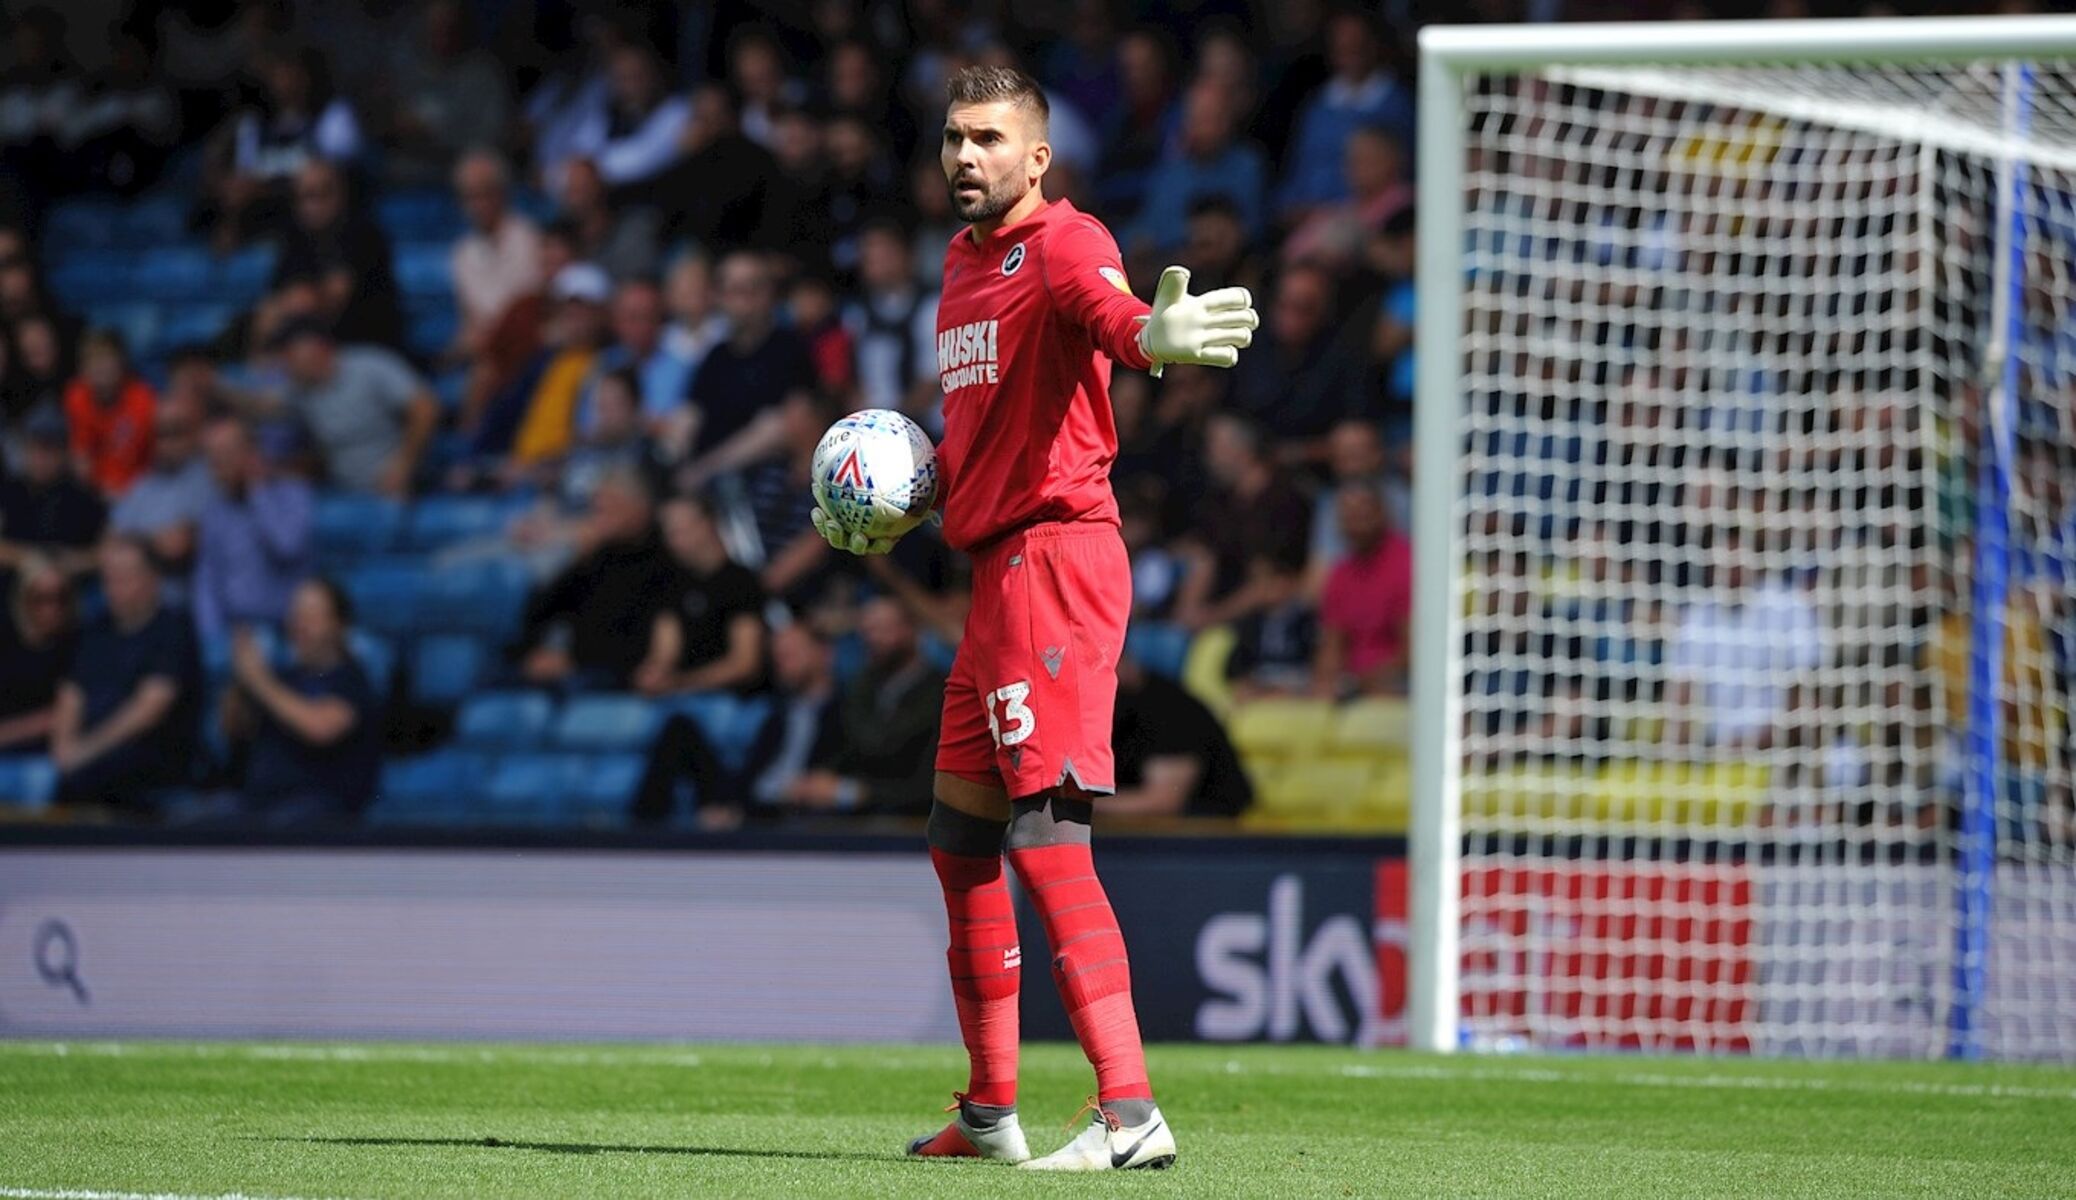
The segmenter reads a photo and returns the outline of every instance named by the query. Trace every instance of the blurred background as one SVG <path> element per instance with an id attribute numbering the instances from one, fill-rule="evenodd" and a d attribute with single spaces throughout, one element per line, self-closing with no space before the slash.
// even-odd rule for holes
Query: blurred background
<path id="1" fill-rule="evenodd" d="M 941 685 L 966 616 L 966 563 L 924 528 L 885 560 L 835 556 L 808 527 L 808 459 L 823 428 L 857 407 L 898 407 L 940 433 L 933 322 L 944 246 L 956 232 L 936 151 L 943 78 L 967 62 L 1017 64 L 1047 86 L 1055 157 L 1046 187 L 1109 223 L 1142 296 L 1166 262 L 1190 266 L 1197 286 L 1253 288 L 1265 326 L 1237 370 L 1116 375 L 1117 487 L 1136 600 L 1116 718 L 1121 794 L 1102 808 L 1119 847 L 1113 894 L 1123 918 L 1209 927 L 1237 905 L 1249 955 L 1282 936 L 1312 945 L 1325 1001 L 1201 1008 L 1218 974 L 1144 1001 L 1151 1034 L 1381 1040 L 1402 996 L 1413 363 L 1413 36 L 1421 23 L 2031 11 L 2025 0 L 1979 5 L 1432 0 L 1351 7 L 1307 1 L 598 3 L 506 0 L 118 3 L 0 5 L 0 795 L 0 840 L 14 844 L 730 847 L 769 852 L 912 848 L 927 806 Z M 1479 596 L 1522 640 L 1481 654 L 1562 662 L 1540 682 L 1505 664 L 1471 683 L 1476 720 L 1603 766 L 1617 733 L 1553 711 L 1637 663 L 1667 664 L 1682 613 L 1654 608 L 1619 637 L 1550 642 L 1545 621 L 1584 603 L 1564 586 L 1594 569 L 1527 534 L 1479 567 Z M 2067 696 L 2067 637 L 2014 641 L 2044 693 Z M 301 867 L 224 858 L 270 896 L 330 891 Z M 38 931 L 36 1003 L 69 1004 L 64 940 Z M 397 860 L 352 886 L 446 891 Z M 890 1020 L 888 1037 L 946 1032 L 948 1008 Z M 241 1030 L 225 993 L 177 1028 Z M 1144 972 L 1198 978 L 1187 936 Z M 150 903 L 111 924 L 153 954 Z M 1624 704 L 1652 707 L 1676 684 L 1647 670 Z M 502 883 L 515 897 L 589 886 L 560 876 Z M 556 1033 L 532 1012 L 465 1032 Z M 17 880 L 86 869 L 16 856 Z M 1917 639 L 1914 666 L 1944 670 L 1935 642 Z M 462 921 L 439 954 L 491 935 Z M 1269 995 L 1300 987 L 1265 956 Z M 583 1030 L 657 1032 L 638 1015 Z M 823 950 L 863 953 L 838 924 Z M 189 896 L 172 874 L 139 894 Z M 2038 738 L 2065 765 L 2061 723 Z"/>

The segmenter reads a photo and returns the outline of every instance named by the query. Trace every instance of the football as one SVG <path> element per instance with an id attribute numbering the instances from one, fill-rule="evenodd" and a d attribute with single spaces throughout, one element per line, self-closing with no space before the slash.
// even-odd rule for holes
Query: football
<path id="1" fill-rule="evenodd" d="M 819 440 L 812 463 L 812 490 L 817 504 L 847 530 L 875 538 L 900 537 L 924 521 L 936 500 L 939 478 L 935 449 L 927 434 L 914 421 L 897 411 L 869 408 L 846 416 L 834 423 Z"/>

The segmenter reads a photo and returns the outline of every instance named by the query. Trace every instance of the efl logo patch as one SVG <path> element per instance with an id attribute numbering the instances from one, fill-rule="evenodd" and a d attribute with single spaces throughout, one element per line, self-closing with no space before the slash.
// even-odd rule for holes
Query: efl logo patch
<path id="1" fill-rule="evenodd" d="M 1120 270 L 1107 266 L 1099 267 L 1099 275 L 1122 293 L 1130 295 L 1131 291 L 1125 276 Z"/>
<path id="2" fill-rule="evenodd" d="M 1019 243 L 1010 250 L 1004 259 L 1001 268 L 1002 275 L 1006 277 L 1015 274 L 1025 262 L 1025 244 Z"/>

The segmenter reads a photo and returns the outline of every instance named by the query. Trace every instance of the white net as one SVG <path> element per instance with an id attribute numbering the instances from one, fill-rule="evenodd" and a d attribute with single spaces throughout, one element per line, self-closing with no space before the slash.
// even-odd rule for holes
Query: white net
<path id="1" fill-rule="evenodd" d="M 1931 67 L 1573 68 L 1473 77 L 1466 84 L 1467 433 L 1460 529 L 1465 540 L 1463 1021 L 1471 1043 L 1921 1056 L 1952 1053 L 2076 1060 L 2076 833 L 2069 722 L 2076 585 L 2076 65 L 2061 61 Z"/>

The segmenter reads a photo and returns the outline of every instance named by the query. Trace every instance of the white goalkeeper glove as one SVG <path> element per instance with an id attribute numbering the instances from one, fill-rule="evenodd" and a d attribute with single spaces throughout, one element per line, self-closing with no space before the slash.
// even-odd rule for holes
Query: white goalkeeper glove
<path id="1" fill-rule="evenodd" d="M 859 532 L 848 531 L 817 504 L 811 511 L 811 521 L 816 531 L 835 549 L 855 555 L 884 555 L 891 551 L 897 539 L 891 538 L 873 538 Z"/>
<path id="2" fill-rule="evenodd" d="M 1223 288 L 1195 297 L 1188 295 L 1189 269 L 1170 265 L 1159 279 L 1149 316 L 1143 318 L 1138 344 L 1153 362 L 1149 373 L 1159 378 L 1166 363 L 1182 363 L 1227 368 L 1236 365 L 1240 349 L 1249 346 L 1259 322 L 1249 291 L 1242 287 Z"/>

